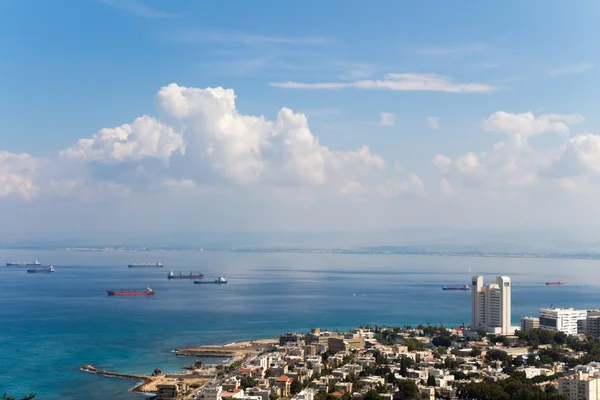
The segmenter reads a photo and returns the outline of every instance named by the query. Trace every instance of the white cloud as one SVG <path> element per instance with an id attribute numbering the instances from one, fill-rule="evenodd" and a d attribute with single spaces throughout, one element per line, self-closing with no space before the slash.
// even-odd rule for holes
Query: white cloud
<path id="1" fill-rule="evenodd" d="M 567 170 L 580 166 L 585 156 L 581 153 L 582 147 L 594 152 L 594 145 L 590 145 L 589 138 L 583 139 L 579 137 L 568 140 L 562 151 L 562 157 L 570 161 L 556 161 L 558 151 L 541 152 L 531 147 L 528 140 L 532 136 L 550 133 L 564 135 L 569 132 L 569 125 L 582 122 L 584 118 L 578 114 L 546 114 L 536 117 L 532 113 L 514 114 L 498 111 L 482 122 L 484 130 L 506 133 L 507 140 L 496 143 L 490 151 L 468 152 L 454 160 L 440 153 L 434 158 L 433 163 L 444 177 L 440 189 L 442 193 L 455 195 L 458 190 L 476 189 L 481 190 L 503 190 L 519 188 L 527 188 L 550 184 L 546 179 L 551 175 L 565 175 Z"/>
<path id="2" fill-rule="evenodd" d="M 134 120 L 132 124 L 125 124 L 115 128 L 105 128 L 90 138 L 80 139 L 75 146 L 62 151 L 60 155 L 67 158 L 84 159 L 90 161 L 106 161 L 110 162 L 137 161 L 147 157 L 167 160 L 176 152 L 185 154 L 185 145 L 182 135 L 177 133 L 171 128 L 148 116 L 143 116 Z"/>
<path id="3" fill-rule="evenodd" d="M 335 90 L 350 88 L 369 90 L 415 91 L 432 91 L 462 93 L 483 93 L 495 91 L 497 89 L 490 85 L 478 83 L 456 83 L 446 76 L 434 74 L 410 73 L 389 73 L 379 80 L 362 80 L 351 82 L 334 82 L 312 83 L 290 82 L 273 82 L 268 85 L 275 87 L 293 89 L 312 89 Z"/>
<path id="4" fill-rule="evenodd" d="M 37 173 L 38 161 L 29 155 L 24 153 L 18 154 L 4 151 L 0 151 L 0 198 L 7 197 L 10 195 L 16 195 L 28 200 L 32 199 L 38 195 L 39 191 L 34 183 Z"/>
<path id="5" fill-rule="evenodd" d="M 429 124 L 432 129 L 436 130 L 440 128 L 439 119 L 439 117 L 432 116 L 428 116 L 427 119 L 427 120 Z"/>
<path id="6" fill-rule="evenodd" d="M 137 0 L 97 0 L 99 2 L 129 13 L 135 16 L 150 19 L 157 19 L 174 18 L 178 17 L 178 14 L 168 13 L 157 9 Z"/>
<path id="7" fill-rule="evenodd" d="M 580 74 L 584 72 L 588 71 L 594 68 L 594 64 L 589 62 L 580 62 L 582 63 L 573 64 L 562 67 L 555 69 L 549 71 L 549 75 L 552 77 L 556 77 L 566 75 L 573 75 Z"/>
<path id="8" fill-rule="evenodd" d="M 563 146 L 559 155 L 549 170 L 550 176 L 556 176 L 561 178 L 583 176 L 591 176 L 600 174 L 600 135 L 590 134 L 586 134 L 570 138 Z"/>
<path id="9" fill-rule="evenodd" d="M 564 135 L 570 131 L 568 125 L 584 122 L 584 117 L 578 114 L 543 114 L 536 118 L 532 112 L 517 114 L 509 113 L 502 111 L 498 111 L 493 114 L 483 122 L 483 126 L 486 131 L 501 132 L 506 133 L 510 137 L 517 142 L 527 141 L 527 139 L 533 136 L 546 133 L 554 133 Z"/>
<path id="10" fill-rule="evenodd" d="M 320 185 L 326 182 L 329 174 L 334 179 L 340 179 L 345 171 L 352 170 L 357 173 L 365 170 L 382 169 L 385 163 L 381 157 L 372 154 L 366 146 L 356 151 L 334 151 L 320 144 L 319 139 L 310 132 L 306 116 L 286 108 L 280 110 L 275 121 L 270 121 L 265 118 L 240 114 L 236 108 L 234 90 L 219 88 L 197 89 L 172 84 L 161 89 L 158 95 L 159 109 L 177 124 L 181 124 L 184 128 L 190 156 L 205 163 L 209 169 L 234 182 L 246 184 L 263 182 L 278 183 L 304 183 Z"/>
<path id="11" fill-rule="evenodd" d="M 383 112 L 381 113 L 380 114 L 380 120 L 379 124 L 383 126 L 393 126 L 395 123 L 396 114 L 387 112 Z"/>

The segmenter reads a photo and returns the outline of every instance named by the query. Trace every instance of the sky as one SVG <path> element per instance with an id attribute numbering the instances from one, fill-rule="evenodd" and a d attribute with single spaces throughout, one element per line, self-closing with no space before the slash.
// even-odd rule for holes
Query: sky
<path id="1" fill-rule="evenodd" d="M 600 2 L 583 0 L 575 3 L 549 0 L 486 2 L 400 1 L 243 1 L 58 0 L 54 1 L 14 0 L 0 2 L 0 188 L 1 239 L 64 235 L 75 237 L 100 232 L 280 232 L 371 231 L 407 228 L 432 229 L 459 228 L 515 230 L 530 229 L 597 233 L 600 222 L 600 68 L 595 25 L 600 16 Z"/>

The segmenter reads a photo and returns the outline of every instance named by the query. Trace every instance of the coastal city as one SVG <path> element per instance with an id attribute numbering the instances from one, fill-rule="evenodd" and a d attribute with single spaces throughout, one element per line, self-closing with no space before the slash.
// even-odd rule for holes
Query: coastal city
<path id="1" fill-rule="evenodd" d="M 132 391 L 153 394 L 155 399 L 254 400 L 316 400 L 489 399 L 543 399 L 600 400 L 600 309 L 580 310 L 572 308 L 541 308 L 538 316 L 522 316 L 520 326 L 512 326 L 511 299 L 512 279 L 499 275 L 493 283 L 485 284 L 483 276 L 473 276 L 471 286 L 443 287 L 447 290 L 471 290 L 471 325 L 455 327 L 428 324 L 415 326 L 362 326 L 345 333 L 315 328 L 304 334 L 287 332 L 274 339 L 265 339 L 219 346 L 190 346 L 175 350 L 176 356 L 197 359 L 184 373 L 164 375 L 158 368 L 149 376 L 130 375 L 100 370 L 91 365 L 81 366 L 82 371 L 143 381 Z M 203 364 L 202 357 L 224 357 L 229 362 L 222 364 Z M 564 282 L 546 282 L 550 287 Z"/>

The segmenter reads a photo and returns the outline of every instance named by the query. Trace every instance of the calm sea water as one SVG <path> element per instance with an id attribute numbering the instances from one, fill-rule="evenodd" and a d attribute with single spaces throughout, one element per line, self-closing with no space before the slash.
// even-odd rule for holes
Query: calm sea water
<path id="1" fill-rule="evenodd" d="M 366 324 L 415 325 L 422 323 L 457 325 L 470 322 L 470 293 L 441 291 L 442 284 L 468 284 L 472 275 L 481 274 L 490 282 L 499 274 L 511 276 L 513 283 L 513 319 L 516 324 L 521 315 L 535 315 L 539 307 L 549 306 L 600 307 L 600 274 L 596 274 L 600 261 L 385 255 L 274 254 L 194 252 L 139 252 L 83 253 L 60 251 L 26 251 L 0 250 L 0 261 L 37 259 L 56 268 L 55 274 L 27 274 L 24 267 L 0 267 L 0 391 L 15 394 L 37 392 L 40 399 L 140 399 L 144 397 L 127 391 L 135 382 L 94 376 L 77 370 L 81 364 L 93 364 L 106 369 L 129 373 L 148 373 L 157 367 L 170 372 L 176 371 L 193 360 L 175 358 L 169 350 L 190 344 L 223 344 L 240 340 L 275 336 L 286 331 L 307 331 L 312 327 L 347 329 Z M 208 280 L 226 274 L 229 285 L 195 285 L 190 281 L 168 281 L 166 275 L 170 268 L 175 271 L 202 271 Z M 107 297 L 105 290 L 133 287 L 142 289 L 149 284 L 157 291 L 154 297 Z M 126 267 L 131 261 L 163 261 L 165 269 L 130 269 Z M 561 280 L 567 283 L 562 287 L 546 287 L 544 281 Z"/>

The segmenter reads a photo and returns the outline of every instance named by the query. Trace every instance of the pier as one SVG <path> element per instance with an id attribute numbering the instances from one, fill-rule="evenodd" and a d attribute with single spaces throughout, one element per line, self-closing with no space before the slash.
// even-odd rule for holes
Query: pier
<path id="1" fill-rule="evenodd" d="M 145 393 L 155 393 L 157 390 L 157 385 L 171 383 L 175 383 L 179 380 L 183 380 L 187 385 L 196 384 L 199 386 L 203 386 L 213 378 L 201 377 L 193 373 L 188 373 L 161 375 L 145 375 L 127 374 L 102 370 L 97 368 L 92 365 L 85 365 L 80 367 L 80 370 L 86 372 L 108 377 L 113 377 L 140 381 L 142 382 L 131 389 L 132 392 Z"/>

